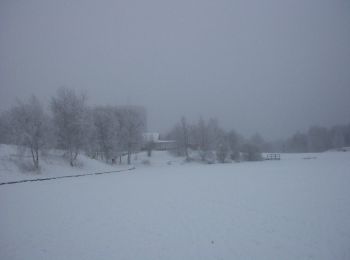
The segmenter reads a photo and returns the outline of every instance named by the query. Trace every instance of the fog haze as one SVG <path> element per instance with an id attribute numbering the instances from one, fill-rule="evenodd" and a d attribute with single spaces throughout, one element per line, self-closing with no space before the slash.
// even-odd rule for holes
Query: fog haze
<path id="1" fill-rule="evenodd" d="M 350 122 L 350 2 L 346 0 L 333 0 L 307 1 L 303 0 L 199 1 L 188 0 L 168 1 L 49 1 L 45 0 L 21 1 L 1 0 L 0 5 L 0 111 L 5 110 L 14 104 L 16 98 L 26 98 L 33 94 L 47 103 L 61 85 L 87 93 L 90 105 L 120 105 L 129 104 L 146 106 L 148 114 L 148 127 L 150 131 L 167 131 L 183 114 L 193 121 L 201 117 L 217 117 L 222 126 L 249 135 L 259 132 L 268 139 L 287 137 L 298 130 L 304 130 L 313 124 L 328 126 Z"/>

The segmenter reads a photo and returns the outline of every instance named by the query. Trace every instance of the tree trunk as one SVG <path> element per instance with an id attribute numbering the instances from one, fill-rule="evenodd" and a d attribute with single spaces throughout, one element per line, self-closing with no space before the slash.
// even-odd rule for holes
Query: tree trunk
<path id="1" fill-rule="evenodd" d="M 127 160 L 128 165 L 132 164 L 131 163 L 131 153 L 132 152 L 128 151 Z"/>
<path id="2" fill-rule="evenodd" d="M 31 148 L 31 153 L 33 162 L 35 169 L 38 169 L 39 167 L 39 151 L 34 149 L 35 148 Z"/>
<path id="3" fill-rule="evenodd" d="M 39 152 L 37 149 L 35 152 L 35 158 L 36 156 L 35 161 L 35 168 L 38 169 L 39 169 Z"/>
<path id="4" fill-rule="evenodd" d="M 186 160 L 190 160 L 189 159 L 188 149 L 186 145 L 185 150 Z"/>

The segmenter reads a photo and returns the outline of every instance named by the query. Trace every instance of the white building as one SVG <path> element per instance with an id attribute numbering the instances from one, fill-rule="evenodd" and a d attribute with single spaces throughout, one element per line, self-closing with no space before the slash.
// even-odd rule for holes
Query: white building
<path id="1" fill-rule="evenodd" d="M 149 143 L 153 143 L 154 145 L 154 150 L 171 150 L 176 148 L 176 141 L 172 140 L 160 140 L 160 134 L 155 132 L 153 133 L 143 133 L 143 144 L 144 142 L 143 148 L 145 149 L 146 144 Z"/>

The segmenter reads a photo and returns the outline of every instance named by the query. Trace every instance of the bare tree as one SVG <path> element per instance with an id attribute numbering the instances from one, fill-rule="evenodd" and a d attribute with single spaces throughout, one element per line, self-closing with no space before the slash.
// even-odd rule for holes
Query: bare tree
<path id="1" fill-rule="evenodd" d="M 146 125 L 146 117 L 144 108 L 140 107 L 130 106 L 123 107 L 118 107 L 115 111 L 117 117 L 118 123 L 118 136 L 119 144 L 122 148 L 122 149 L 126 151 L 127 155 L 127 163 L 131 165 L 131 154 L 137 151 L 141 148 L 142 142 L 142 134 L 145 129 Z"/>
<path id="2" fill-rule="evenodd" d="M 85 96 L 79 96 L 72 90 L 65 88 L 58 89 L 56 97 L 52 97 L 51 106 L 53 117 L 53 121 L 56 131 L 57 147 L 65 150 L 67 156 L 69 160 L 71 166 L 74 166 L 78 155 L 84 145 L 86 135 L 84 134 L 84 130 L 87 123 L 86 120 L 86 115 Z"/>
<path id="3" fill-rule="evenodd" d="M 265 147 L 265 142 L 263 138 L 259 133 L 255 133 L 250 139 L 250 143 L 255 145 L 256 146 L 257 146 L 260 151 L 263 151 L 264 145 Z"/>
<path id="4" fill-rule="evenodd" d="M 243 159 L 247 161 L 257 161 L 262 160 L 261 151 L 260 153 L 259 147 L 254 144 L 250 143 L 245 143 L 247 144 L 242 145 L 241 150 L 243 153 Z"/>
<path id="5" fill-rule="evenodd" d="M 240 146 L 243 138 L 238 135 L 234 130 L 231 130 L 227 135 L 227 142 L 229 149 L 231 159 L 236 161 L 240 160 L 240 156 L 239 149 Z"/>
<path id="6" fill-rule="evenodd" d="M 93 124 L 93 133 L 92 131 L 95 147 L 95 154 L 107 162 L 113 161 L 119 152 L 118 147 L 119 149 L 118 136 L 118 122 L 112 107 L 97 107 L 92 110 Z"/>
<path id="7" fill-rule="evenodd" d="M 210 118 L 208 122 L 208 123 L 209 139 L 210 147 L 212 150 L 216 150 L 218 146 L 222 141 L 223 136 L 225 135 L 224 131 L 220 128 L 218 121 L 216 118 Z"/>
<path id="8" fill-rule="evenodd" d="M 220 143 L 217 148 L 216 155 L 217 158 L 220 163 L 224 163 L 226 160 L 229 153 L 229 149 L 228 145 L 226 141 L 224 141 Z"/>
<path id="9" fill-rule="evenodd" d="M 175 140 L 176 144 L 176 149 L 174 149 L 174 153 L 175 152 L 177 156 L 181 156 L 185 154 L 184 151 L 182 141 L 183 141 L 181 127 L 179 123 L 177 123 L 169 132 L 166 137 L 167 137 L 167 139 Z"/>
<path id="10" fill-rule="evenodd" d="M 28 148 L 30 151 L 33 163 L 35 169 L 39 169 L 39 157 L 40 153 L 47 143 L 48 129 L 48 116 L 44 112 L 42 106 L 35 96 L 32 96 L 28 102 L 26 103 L 19 102 L 18 105 L 11 109 L 11 115 L 12 123 L 11 125 L 12 129 L 12 133 L 16 144 L 25 148 Z"/>
<path id="11" fill-rule="evenodd" d="M 189 160 L 189 152 L 188 152 L 190 141 L 190 128 L 185 117 L 183 116 L 181 119 L 180 127 L 181 127 L 182 142 L 181 142 L 183 146 L 184 151 L 186 158 L 186 160 Z"/>
<path id="12" fill-rule="evenodd" d="M 186 118 L 182 117 L 180 121 L 174 126 L 168 134 L 167 137 L 168 138 L 176 141 L 176 152 L 178 156 L 186 156 L 186 160 L 190 160 L 189 156 L 190 140 L 191 130 L 195 129 L 194 128 L 194 127 L 188 124 Z"/>
<path id="13" fill-rule="evenodd" d="M 203 119 L 204 118 L 200 118 L 194 130 L 195 132 L 194 139 L 198 146 L 198 151 L 202 161 L 206 161 L 210 151 L 211 140 L 210 139 L 209 129 L 206 123 Z"/>

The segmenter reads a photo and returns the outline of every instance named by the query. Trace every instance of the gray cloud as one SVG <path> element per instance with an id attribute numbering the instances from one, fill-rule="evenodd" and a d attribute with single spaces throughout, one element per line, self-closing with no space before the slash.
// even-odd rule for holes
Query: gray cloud
<path id="1" fill-rule="evenodd" d="M 332 0 L 306 1 L 302 0 L 200 1 L 189 0 L 167 1 L 156 0 L 100 1 L 71 1 L 23 0 L 13 1 L 5 0 L 0 2 L 0 109 L 5 109 L 12 105 L 16 97 L 25 98 L 34 93 L 41 99 L 47 101 L 61 85 L 88 92 L 90 104 L 141 104 L 148 109 L 150 130 L 167 130 L 182 114 L 196 120 L 201 115 L 205 117 L 216 116 L 224 127 L 233 128 L 249 135 L 258 131 L 268 138 L 284 137 L 299 129 L 303 130 L 311 124 L 329 125 L 350 122 L 350 3 L 345 0 Z"/>

